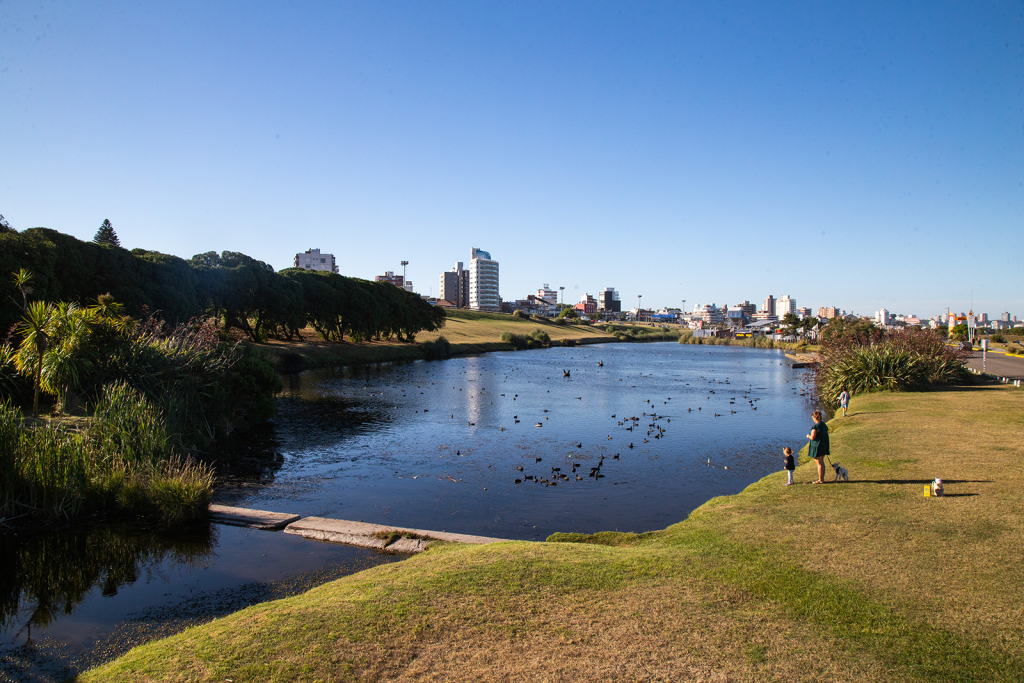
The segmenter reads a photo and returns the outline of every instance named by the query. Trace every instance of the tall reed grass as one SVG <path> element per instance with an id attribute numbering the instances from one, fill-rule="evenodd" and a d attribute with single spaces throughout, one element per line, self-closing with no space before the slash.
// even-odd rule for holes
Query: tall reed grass
<path id="1" fill-rule="evenodd" d="M 173 451 L 163 417 L 140 393 L 123 383 L 114 383 L 105 390 L 92 423 L 79 432 L 57 424 L 28 424 L 19 410 L 7 401 L 0 403 L 0 513 L 6 517 L 30 514 L 67 518 L 89 510 L 104 509 L 122 512 L 155 514 L 168 523 L 184 523 L 204 516 L 212 490 L 213 474 L 209 467 Z"/>

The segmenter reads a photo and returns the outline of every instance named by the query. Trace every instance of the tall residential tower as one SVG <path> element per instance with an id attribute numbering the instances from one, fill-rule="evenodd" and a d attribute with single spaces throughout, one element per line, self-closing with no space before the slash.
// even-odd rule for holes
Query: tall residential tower
<path id="1" fill-rule="evenodd" d="M 474 310 L 496 312 L 500 310 L 501 302 L 499 294 L 499 263 L 492 259 L 489 252 L 472 247 L 469 268 L 469 307 Z"/>

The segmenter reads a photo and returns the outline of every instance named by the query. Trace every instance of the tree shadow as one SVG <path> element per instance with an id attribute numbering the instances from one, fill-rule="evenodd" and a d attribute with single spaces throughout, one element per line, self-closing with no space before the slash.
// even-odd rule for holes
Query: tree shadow
<path id="1" fill-rule="evenodd" d="M 904 485 L 915 484 L 923 485 L 932 483 L 934 479 L 922 480 L 898 479 L 875 480 L 851 479 L 851 481 L 841 483 L 848 483 L 852 484 L 859 483 L 890 484 Z M 947 485 L 973 483 L 993 483 L 993 480 L 955 480 L 943 479 L 943 484 Z"/>
<path id="2" fill-rule="evenodd" d="M 943 495 L 937 497 L 973 497 L 981 494 L 976 493 L 944 493 Z"/>

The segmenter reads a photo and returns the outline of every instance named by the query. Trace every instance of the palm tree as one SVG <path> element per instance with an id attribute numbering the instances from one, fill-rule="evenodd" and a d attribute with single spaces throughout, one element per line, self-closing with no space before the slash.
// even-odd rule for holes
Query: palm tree
<path id="1" fill-rule="evenodd" d="M 15 360 L 16 367 L 24 374 L 32 376 L 34 386 L 33 415 L 38 415 L 38 403 L 41 384 L 44 358 L 49 345 L 49 338 L 54 328 L 54 307 L 44 302 L 32 302 L 26 304 L 25 315 L 17 328 L 23 335 Z"/>

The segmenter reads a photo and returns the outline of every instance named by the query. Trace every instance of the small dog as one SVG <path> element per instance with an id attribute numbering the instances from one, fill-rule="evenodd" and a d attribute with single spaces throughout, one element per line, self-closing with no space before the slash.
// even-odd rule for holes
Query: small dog
<path id="1" fill-rule="evenodd" d="M 832 466 L 836 474 L 834 482 L 838 482 L 841 478 L 844 481 L 849 482 L 849 474 L 847 469 L 843 467 L 838 463 L 833 463 Z"/>

